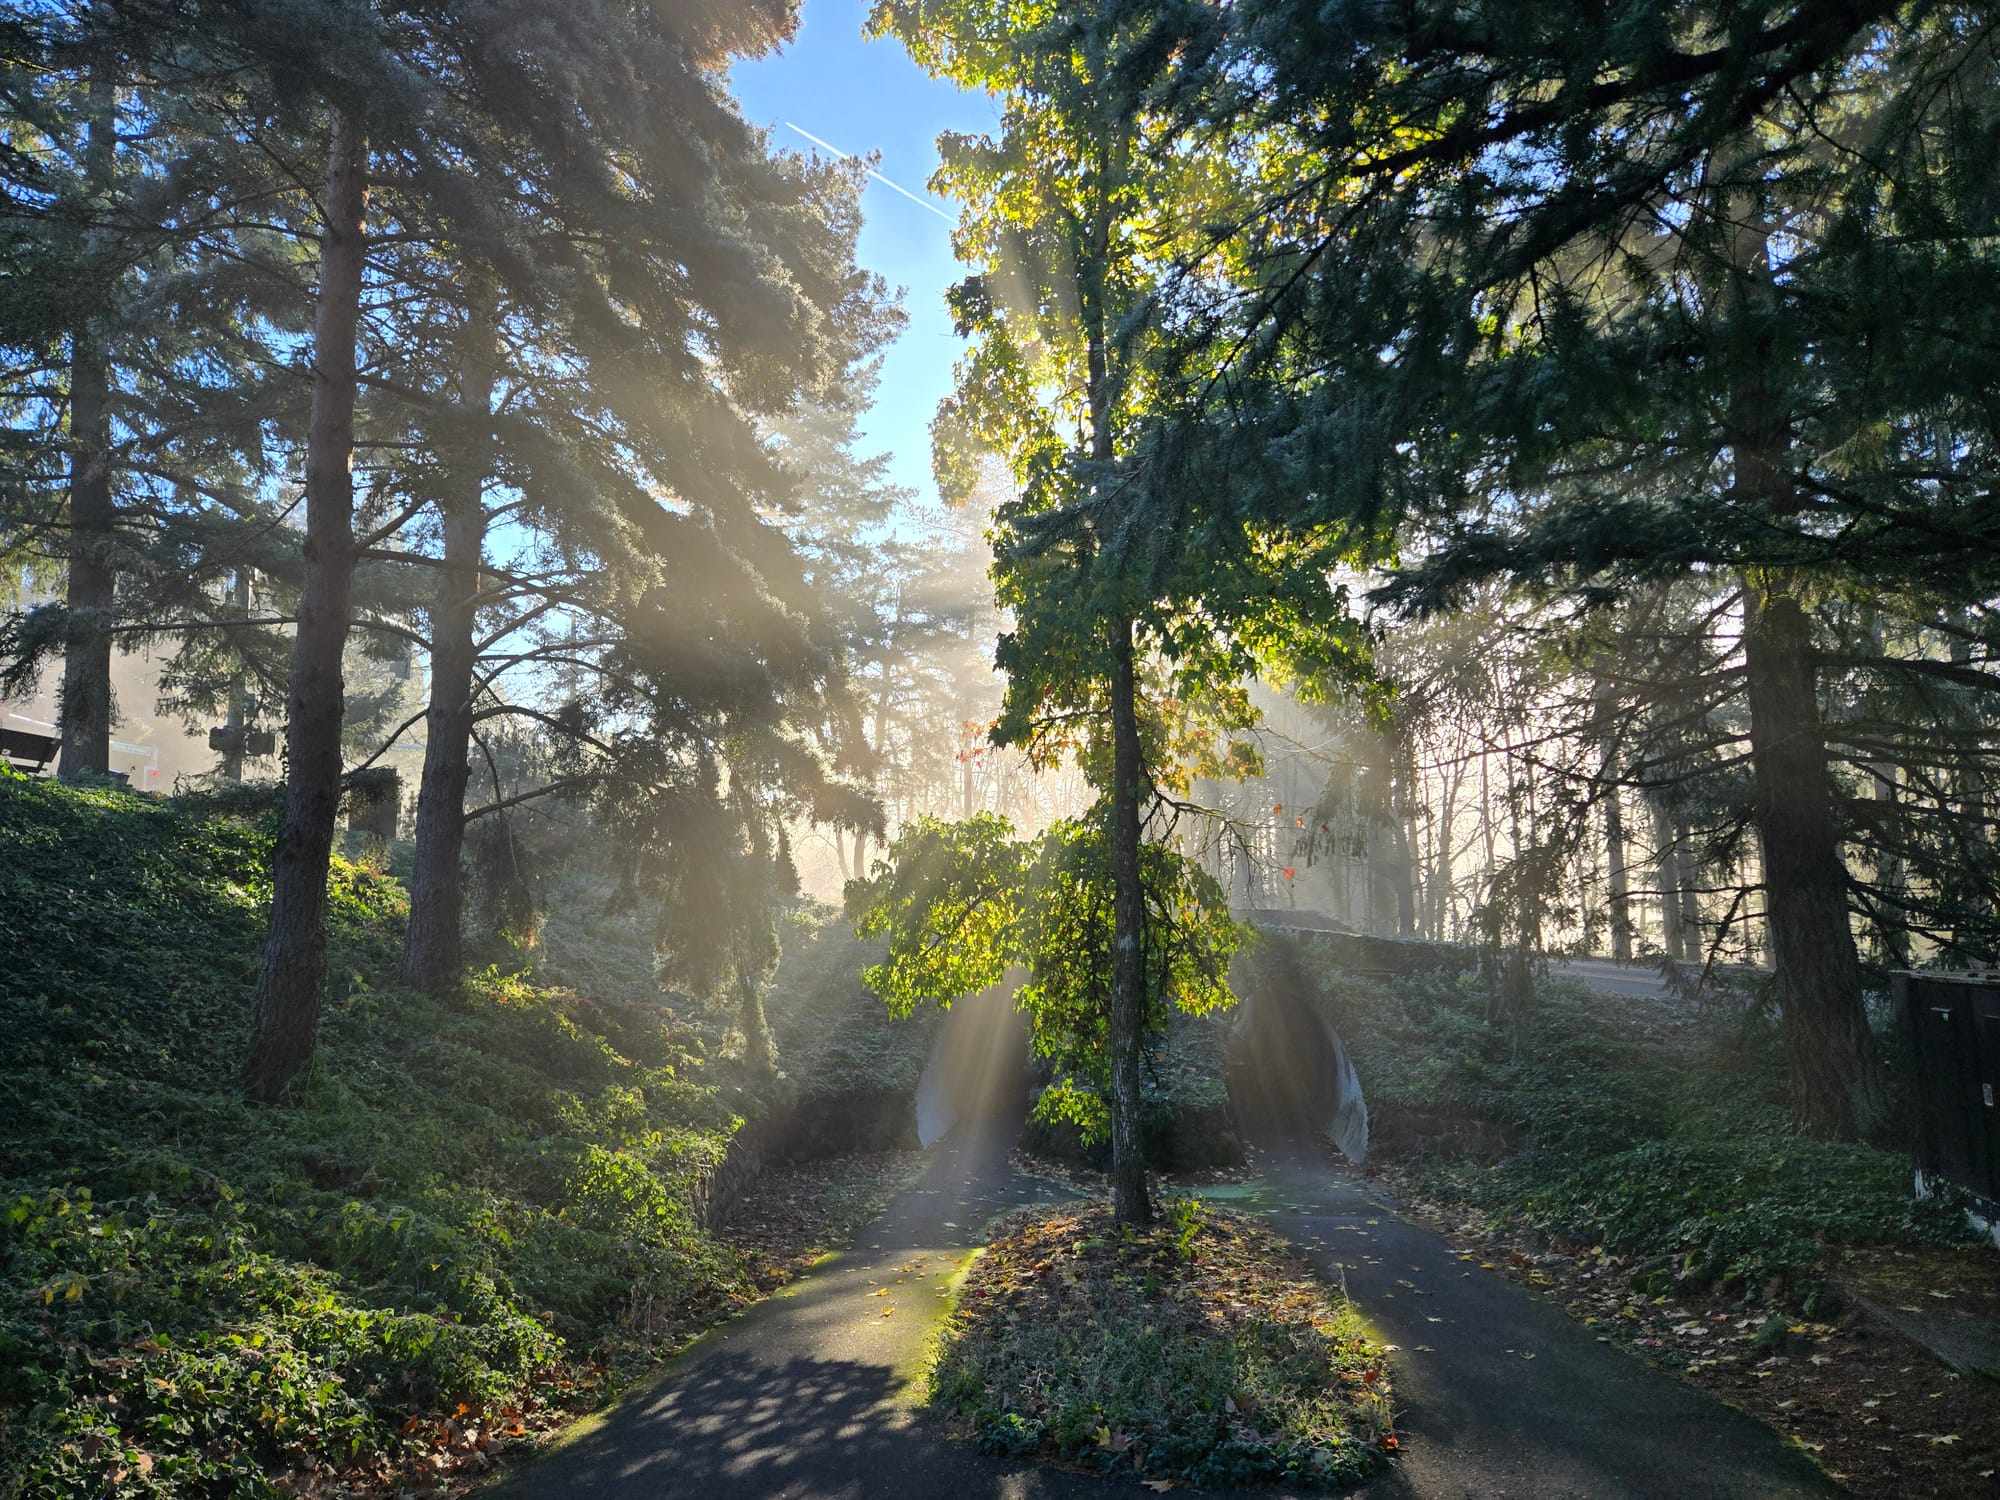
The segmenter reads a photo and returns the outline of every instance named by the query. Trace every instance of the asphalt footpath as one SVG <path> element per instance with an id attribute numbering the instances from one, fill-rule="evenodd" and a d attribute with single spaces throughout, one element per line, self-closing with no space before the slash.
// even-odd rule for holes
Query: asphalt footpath
<path id="1" fill-rule="evenodd" d="M 1047 1185 L 1011 1171 L 1006 1159 L 1015 1131 L 967 1127 L 937 1147 L 922 1176 L 858 1237 L 856 1247 L 711 1333 L 665 1367 L 664 1373 L 489 1490 L 497 1498 L 573 1497 L 577 1500 L 848 1500 L 876 1496 L 913 1500 L 1021 1500 L 1106 1494 L 1102 1480 L 983 1457 L 969 1444 L 947 1441 L 920 1419 L 917 1401 L 927 1344 L 942 1317 L 947 1285 L 980 1242 L 979 1230 L 998 1212 L 1051 1195 Z"/>
<path id="2" fill-rule="evenodd" d="M 1260 1153 L 1261 1181 L 1213 1195 L 1240 1211 L 1256 1213 L 1298 1245 L 1331 1280 L 1343 1283 L 1379 1338 L 1397 1347 L 1391 1358 L 1401 1453 L 1396 1466 L 1403 1493 L 1433 1500 L 1769 1500 L 1840 1493 L 1803 1454 L 1768 1427 L 1668 1372 L 1604 1342 L 1559 1307 L 1460 1255 L 1436 1234 L 1399 1216 L 1324 1148 Z"/>
<path id="3" fill-rule="evenodd" d="M 1051 1193 L 1006 1165 L 1014 1131 L 968 1126 L 937 1148 L 924 1173 L 845 1254 L 697 1342 L 654 1379 L 485 1492 L 509 1500 L 556 1496 L 585 1500 L 987 1500 L 1144 1495 L 1137 1485 L 988 1457 L 936 1433 L 916 1408 L 926 1348 L 944 1313 L 946 1288 L 994 1214 Z M 1379 1335 L 1390 1343 L 1403 1456 L 1354 1494 L 1370 1500 L 1701 1500 L 1761 1500 L 1837 1493 L 1808 1461 L 1767 1428 L 1664 1372 L 1597 1341 L 1559 1309 L 1458 1256 L 1434 1234 L 1397 1216 L 1322 1151 L 1267 1156 L 1264 1180 L 1215 1195 L 1289 1235 L 1333 1280 L 1343 1281 Z"/>

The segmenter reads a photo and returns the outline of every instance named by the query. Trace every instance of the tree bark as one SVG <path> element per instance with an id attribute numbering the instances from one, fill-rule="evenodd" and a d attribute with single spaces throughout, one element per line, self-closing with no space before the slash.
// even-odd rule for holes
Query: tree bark
<path id="1" fill-rule="evenodd" d="M 1677 819 L 1674 824 L 1674 848 L 1676 861 L 1682 948 L 1688 963 L 1706 962 L 1706 950 L 1701 924 L 1700 890 L 1702 882 L 1701 862 L 1694 848 L 1691 828 L 1685 819 Z"/>
<path id="2" fill-rule="evenodd" d="M 1678 963 L 1686 960 L 1681 909 L 1679 863 L 1674 849 L 1672 824 L 1666 813 L 1655 804 L 1653 811 L 1655 843 L 1655 866 L 1658 879 L 1662 946 L 1668 958 Z"/>
<path id="3" fill-rule="evenodd" d="M 1428 902 L 1430 910 L 1429 933 L 1434 942 L 1449 939 L 1454 875 L 1452 845 L 1457 795 L 1463 771 L 1455 767 L 1445 773 L 1435 844 Z"/>
<path id="4" fill-rule="evenodd" d="M 1847 874 L 1839 849 L 1825 739 L 1817 698 L 1816 660 L 1808 617 L 1797 598 L 1782 590 L 1746 585 L 1744 641 L 1754 779 L 1755 812 L 1763 855 L 1767 924 L 1795 1111 L 1807 1126 L 1823 1136 L 1854 1137 L 1871 1132 L 1883 1117 L 1882 1079 L 1862 1000 L 1859 968 L 1848 911 Z"/>
<path id="5" fill-rule="evenodd" d="M 1625 962 L 1632 958 L 1632 926 L 1622 804 L 1620 789 L 1615 783 L 1609 786 L 1605 804 L 1605 831 L 1607 858 L 1607 879 L 1611 950 L 1614 961 Z"/>
<path id="6" fill-rule="evenodd" d="M 70 467 L 64 665 L 59 704 L 59 775 L 65 780 L 108 774 L 112 712 L 111 667 L 117 572 L 114 558 L 116 509 L 111 470 L 110 357 L 101 314 L 82 317 L 72 334 L 70 381 Z M 89 84 L 90 121 L 83 153 L 84 174 L 93 197 L 106 197 L 115 185 L 116 93 L 108 80 L 98 75 Z"/>
<path id="7" fill-rule="evenodd" d="M 314 346 L 313 399 L 308 437 L 304 569 L 288 692 L 286 805 L 275 851 L 271 915 L 256 992 L 254 1027 L 242 1079 L 253 1099 L 276 1101 L 311 1059 L 316 1042 L 325 957 L 326 881 L 339 804 L 344 690 L 342 658 L 348 632 L 354 565 L 352 459 L 357 386 L 356 347 L 365 254 L 366 142 L 360 123 L 336 106 L 331 111 Z"/>
<path id="8" fill-rule="evenodd" d="M 1619 701 L 1614 688 L 1600 682 L 1595 695 L 1595 709 L 1600 738 L 1599 784 L 1604 789 L 1604 822 L 1608 915 L 1611 952 L 1615 961 L 1626 962 L 1631 960 L 1633 930 L 1630 907 L 1630 883 L 1624 827 L 1619 745 L 1614 723 Z"/>
<path id="9" fill-rule="evenodd" d="M 1907 968 L 1911 961 L 1909 935 L 1902 903 L 1907 891 L 1907 873 L 1903 859 L 1891 850 L 1878 849 L 1874 860 L 1880 903 L 1886 909 L 1877 922 L 1883 954 L 1894 968 Z M 1893 825 L 1897 816 L 1895 809 L 1899 800 L 1900 768 L 1892 761 L 1873 761 L 1868 767 L 1872 782 L 1874 800 L 1888 809 L 1883 819 L 1884 825 Z"/>
<path id="10" fill-rule="evenodd" d="M 1395 905 L 1398 936 L 1409 937 L 1417 935 L 1417 887 L 1418 859 L 1414 829 L 1416 792 L 1413 760 L 1406 730 L 1400 720 L 1392 720 L 1386 739 L 1390 776 L 1388 812 L 1392 837 L 1390 876 Z"/>
<path id="11" fill-rule="evenodd" d="M 1110 625 L 1113 758 L 1110 836 L 1114 926 L 1111 985 L 1112 1098 L 1111 1103 L 1114 1213 L 1120 1223 L 1138 1225 L 1152 1221 L 1141 1125 L 1142 1040 L 1145 1013 L 1144 906 L 1140 864 L 1142 756 L 1136 713 L 1136 676 L 1132 621 L 1120 617 Z"/>
<path id="12" fill-rule="evenodd" d="M 486 425 L 497 374 L 493 310 L 477 292 L 467 319 L 458 401 L 473 448 L 445 479 L 438 500 L 443 522 L 444 564 L 431 619 L 431 683 L 426 718 L 426 746 L 416 823 L 409 920 L 401 960 L 402 983 L 434 995 L 449 993 L 461 978 L 464 891 L 463 856 L 474 700 L 476 601 L 487 521 L 483 503 L 489 447 Z"/>
<path id="13" fill-rule="evenodd" d="M 226 744 L 218 769 L 221 778 L 232 783 L 241 784 L 246 755 L 249 726 L 247 675 L 240 659 L 230 676 L 225 724 Z M 239 566 L 235 571 L 232 587 L 232 599 L 238 619 L 248 619 L 251 600 L 250 574 L 247 568 Z"/>

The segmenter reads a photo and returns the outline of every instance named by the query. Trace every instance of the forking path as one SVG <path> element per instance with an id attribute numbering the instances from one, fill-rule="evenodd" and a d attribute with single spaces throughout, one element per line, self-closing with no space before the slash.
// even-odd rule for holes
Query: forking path
<path id="1" fill-rule="evenodd" d="M 944 1308 L 944 1288 L 993 1214 L 1051 1193 L 1007 1166 L 1022 1102 L 1010 1096 L 961 1121 L 914 1182 L 842 1256 L 699 1341 L 645 1386 L 506 1479 L 492 1492 L 506 1500 L 544 1496 L 596 1500 L 849 1500 L 1028 1500 L 1144 1494 L 1130 1479 L 1099 1479 L 991 1457 L 940 1436 L 919 1414 L 921 1359 Z M 1348 1495 L 1419 1500 L 1770 1500 L 1838 1493 L 1808 1460 L 1768 1428 L 1665 1372 L 1610 1347 L 1554 1307 L 1493 1273 L 1462 1262 L 1439 1236 L 1396 1215 L 1318 1143 L 1280 1140 L 1260 1143 L 1261 1180 L 1214 1194 L 1235 1209 L 1260 1213 L 1351 1293 L 1381 1338 L 1400 1347 L 1392 1362 L 1403 1454 L 1388 1471 Z"/>

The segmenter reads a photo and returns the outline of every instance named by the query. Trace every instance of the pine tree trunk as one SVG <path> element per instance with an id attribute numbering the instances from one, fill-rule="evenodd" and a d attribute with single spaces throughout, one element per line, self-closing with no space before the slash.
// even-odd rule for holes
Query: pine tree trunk
<path id="1" fill-rule="evenodd" d="M 1132 623 L 1122 617 L 1109 626 L 1112 657 L 1111 703 L 1113 758 L 1110 838 L 1114 909 L 1110 1031 L 1112 1054 L 1112 1172 L 1115 1215 L 1120 1223 L 1138 1225 L 1152 1221 L 1141 1125 L 1141 1079 L 1145 989 L 1143 933 L 1144 908 L 1140 860 L 1141 747 L 1136 716 L 1136 678 Z"/>
<path id="2" fill-rule="evenodd" d="M 1614 961 L 1625 962 L 1632 958 L 1632 927 L 1621 792 L 1614 783 L 1609 788 L 1605 804 L 1605 831 L 1607 858 L 1607 876 L 1611 950 Z"/>
<path id="3" fill-rule="evenodd" d="M 488 443 L 483 430 L 473 436 L 473 452 L 446 479 L 438 501 L 443 520 L 444 552 L 437 599 L 432 611 L 431 674 L 425 754 L 415 831 L 414 864 L 410 884 L 410 915 L 401 962 L 402 982 L 436 996 L 450 991 L 461 978 L 464 888 L 463 857 L 476 658 L 474 631 L 486 519 L 484 503 Z M 492 311 L 475 299 L 466 327 L 459 404 L 469 423 L 485 423 L 496 377 Z"/>
<path id="4" fill-rule="evenodd" d="M 1979 858 L 1993 836 L 1988 824 L 1987 780 L 1991 761 L 1982 757 L 1963 764 L 1947 782 L 1958 795 L 1960 836 L 1969 847 L 1964 856 L 1970 862 Z M 1959 920 L 1964 925 L 1952 933 L 1952 947 L 1978 945 L 1978 934 L 1991 907 L 1992 895 L 1968 893 L 1965 899 L 1969 908 Z M 1966 667 L 1973 662 L 1972 642 L 1954 637 L 1948 650 L 1953 664 Z M 1975 627 L 1976 611 L 1958 611 L 1958 623 L 1966 629 Z M 1907 949 L 1907 932 L 1903 941 Z"/>
<path id="5" fill-rule="evenodd" d="M 1707 955 L 1701 925 L 1700 890 L 1702 882 L 1701 862 L 1693 846 L 1692 831 L 1686 820 L 1677 820 L 1674 829 L 1674 843 L 1679 894 L 1679 917 L 1681 928 L 1681 946 L 1689 963 L 1705 963 Z"/>
<path id="6" fill-rule="evenodd" d="M 1599 782 L 1604 792 L 1604 825 L 1610 949 L 1614 961 L 1627 962 L 1632 958 L 1632 926 L 1627 855 L 1624 827 L 1618 736 L 1613 726 L 1618 708 L 1618 696 L 1614 688 L 1600 682 L 1595 695 L 1595 710 L 1600 736 L 1600 759 Z"/>
<path id="7" fill-rule="evenodd" d="M 1808 617 L 1795 596 L 1747 585 L 1744 636 L 1756 817 L 1763 853 L 1767 923 L 1795 1112 L 1817 1134 L 1852 1138 L 1872 1131 L 1883 1116 L 1883 1085 L 1862 1000 L 1859 969 L 1847 904 L 1847 873 L 1839 850 L 1824 733 L 1817 700 L 1816 660 Z"/>
<path id="8" fill-rule="evenodd" d="M 1891 850 L 1878 850 L 1875 860 L 1876 878 L 1880 891 L 1878 899 L 1885 913 L 1877 921 L 1883 953 L 1894 968 L 1906 968 L 1910 963 L 1909 935 L 1903 903 L 1907 890 L 1907 873 L 1903 859 Z M 1876 761 L 1869 764 L 1875 801 L 1886 809 L 1881 821 L 1885 827 L 1893 827 L 1897 817 L 1896 807 L 1899 801 L 1900 769 L 1893 761 Z M 1896 834 L 1885 833 L 1885 841 Z"/>
<path id="9" fill-rule="evenodd" d="M 1390 831 L 1392 835 L 1390 879 L 1395 906 L 1396 931 L 1400 937 L 1415 936 L 1417 929 L 1417 893 L 1418 859 L 1415 841 L 1412 787 L 1414 775 L 1408 737 L 1400 721 L 1393 720 L 1386 736 L 1391 778 L 1389 808 Z"/>
<path id="10" fill-rule="evenodd" d="M 271 915 L 256 992 L 254 1028 L 242 1078 L 253 1099 L 275 1102 L 310 1060 L 314 1051 L 324 974 L 327 873 L 339 804 L 344 690 L 342 658 L 348 632 L 354 566 L 352 460 L 356 395 L 356 341 L 365 254 L 366 148 L 361 126 L 337 106 L 331 110 L 324 201 L 325 213 L 314 343 L 313 397 L 308 439 L 303 583 L 288 691 L 286 805 L 275 851 Z"/>
<path id="11" fill-rule="evenodd" d="M 101 316 L 83 318 L 72 334 L 70 382 L 70 467 L 66 602 L 68 619 L 59 712 L 59 772 L 63 780 L 108 773 L 112 709 L 111 666 L 117 573 L 114 560 L 116 509 L 111 472 L 110 359 Z M 86 179 L 94 196 L 108 195 L 114 184 L 116 121 L 115 91 L 101 76 L 90 83 L 90 126 L 83 154 Z"/>
<path id="12" fill-rule="evenodd" d="M 1677 963 L 1685 961 L 1681 912 L 1679 866 L 1673 846 L 1673 833 L 1670 820 L 1656 804 L 1653 810 L 1654 831 L 1656 844 L 1655 865 L 1658 881 L 1662 946 L 1668 958 Z"/>

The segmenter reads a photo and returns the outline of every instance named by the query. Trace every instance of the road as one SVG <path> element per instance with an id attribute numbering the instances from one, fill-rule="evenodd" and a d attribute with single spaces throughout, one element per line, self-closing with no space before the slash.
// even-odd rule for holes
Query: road
<path id="1" fill-rule="evenodd" d="M 1649 965 L 1621 964 L 1606 958 L 1550 959 L 1550 972 L 1557 976 L 1575 979 L 1602 993 L 1639 998 L 1665 998 L 1669 992 L 1657 969 Z"/>

